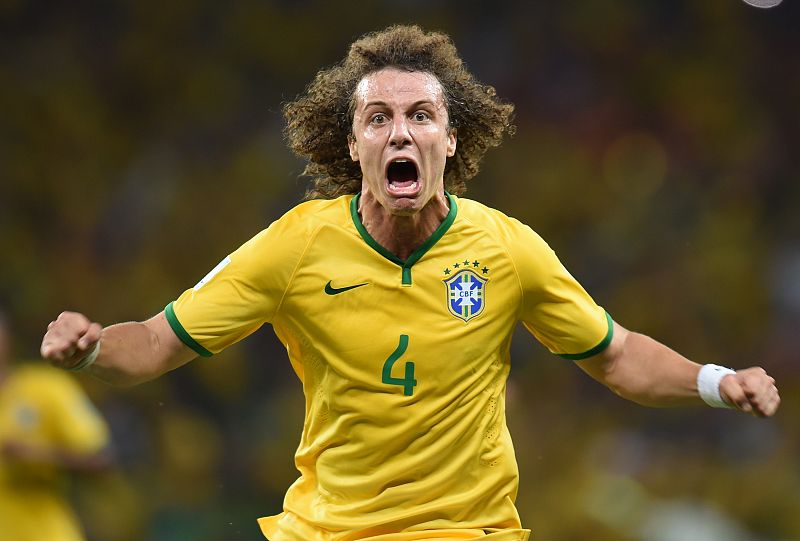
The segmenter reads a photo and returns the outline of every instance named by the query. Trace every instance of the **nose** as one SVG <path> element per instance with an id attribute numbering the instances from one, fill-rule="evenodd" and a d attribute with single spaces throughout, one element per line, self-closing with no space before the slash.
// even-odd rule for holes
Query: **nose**
<path id="1" fill-rule="evenodd" d="M 391 146 L 401 148 L 411 144 L 411 137 L 408 128 L 407 122 L 405 116 L 399 115 L 393 120 L 392 129 L 389 142 Z"/>

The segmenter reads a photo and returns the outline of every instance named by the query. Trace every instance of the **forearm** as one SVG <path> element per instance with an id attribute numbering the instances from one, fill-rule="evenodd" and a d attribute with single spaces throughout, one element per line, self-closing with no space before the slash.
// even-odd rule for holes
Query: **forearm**
<path id="1" fill-rule="evenodd" d="M 88 371 L 94 376 L 110 384 L 125 386 L 133 385 L 156 378 L 168 370 L 163 361 L 165 353 L 158 335 L 143 322 L 128 322 L 112 325 L 103 329 L 99 343 L 99 355 Z"/>
<path id="2" fill-rule="evenodd" d="M 659 407 L 689 405 L 701 405 L 705 403 L 698 390 L 698 376 L 702 367 L 647 336 L 629 331 L 615 323 L 613 339 L 607 349 L 601 353 L 578 363 L 583 370 L 620 396 L 645 406 Z M 702 377 L 705 401 L 716 407 L 723 405 L 764 417 L 774 415 L 780 405 L 780 397 L 774 380 L 761 367 L 750 367 L 733 372 L 711 367 Z"/>
<path id="3" fill-rule="evenodd" d="M 643 405 L 659 407 L 703 404 L 697 390 L 697 377 L 701 365 L 691 361 L 666 346 L 647 336 L 629 331 L 627 338 L 628 344 L 623 353 L 616 361 L 619 366 L 619 372 L 614 382 L 621 396 Z"/>
<path id="4" fill-rule="evenodd" d="M 697 391 L 697 376 L 701 366 L 691 361 L 648 336 L 629 331 L 615 324 L 615 339 L 606 351 L 595 360 L 587 360 L 578 364 L 592 376 L 620 396 L 645 406 L 660 407 L 703 404 Z"/>
<path id="5" fill-rule="evenodd" d="M 142 323 L 135 322 L 123 323 L 103 328 L 79 313 L 65 312 L 49 325 L 41 346 L 42 357 L 59 367 L 72 370 L 87 370 L 100 379 L 115 385 L 132 385 L 150 380 L 195 358 L 197 354 L 182 343 L 173 331 L 163 312 Z"/>

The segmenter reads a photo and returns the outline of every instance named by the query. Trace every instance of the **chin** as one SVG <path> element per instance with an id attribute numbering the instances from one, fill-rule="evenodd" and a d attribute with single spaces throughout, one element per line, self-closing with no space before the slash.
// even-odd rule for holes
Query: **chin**
<path id="1" fill-rule="evenodd" d="M 416 198 L 399 198 L 389 197 L 388 204 L 384 207 L 388 210 L 390 214 L 397 216 L 410 216 L 419 213 L 422 208 L 418 206 Z"/>

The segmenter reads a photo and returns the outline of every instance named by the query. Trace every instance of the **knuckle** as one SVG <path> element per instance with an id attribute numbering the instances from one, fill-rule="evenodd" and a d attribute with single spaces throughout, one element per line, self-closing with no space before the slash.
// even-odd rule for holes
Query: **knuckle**
<path id="1" fill-rule="evenodd" d="M 737 404 L 741 403 L 743 400 L 743 394 L 739 392 L 735 389 L 734 391 L 726 393 L 729 400 L 734 403 Z"/>
<path id="2" fill-rule="evenodd" d="M 730 401 L 738 407 L 740 407 L 747 402 L 746 398 L 742 394 L 738 393 L 729 393 L 728 397 Z"/>
<path id="3" fill-rule="evenodd" d="M 741 400 L 738 402 L 738 406 L 742 409 L 746 411 L 750 410 L 752 406 L 751 402 L 747 400 Z"/>

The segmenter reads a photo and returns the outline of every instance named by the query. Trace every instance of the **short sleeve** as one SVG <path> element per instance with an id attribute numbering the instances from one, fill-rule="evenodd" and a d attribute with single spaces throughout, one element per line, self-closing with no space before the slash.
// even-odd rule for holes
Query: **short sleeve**
<path id="1" fill-rule="evenodd" d="M 254 332 L 265 323 L 271 322 L 277 311 L 296 267 L 309 240 L 308 229 L 290 212 L 261 232 L 224 259 L 195 286 L 187 290 L 176 300 L 168 305 L 165 310 L 167 319 L 173 330 L 184 343 L 200 355 L 209 356 L 222 350 Z"/>
<path id="2" fill-rule="evenodd" d="M 512 243 L 511 252 L 520 281 L 523 295 L 522 309 L 520 318 L 527 329 L 551 352 L 568 359 L 580 360 L 601 352 L 608 346 L 613 336 L 613 323 L 609 315 L 591 297 L 567 270 L 544 240 L 527 226 L 517 222 L 515 231 L 511 237 Z"/>

